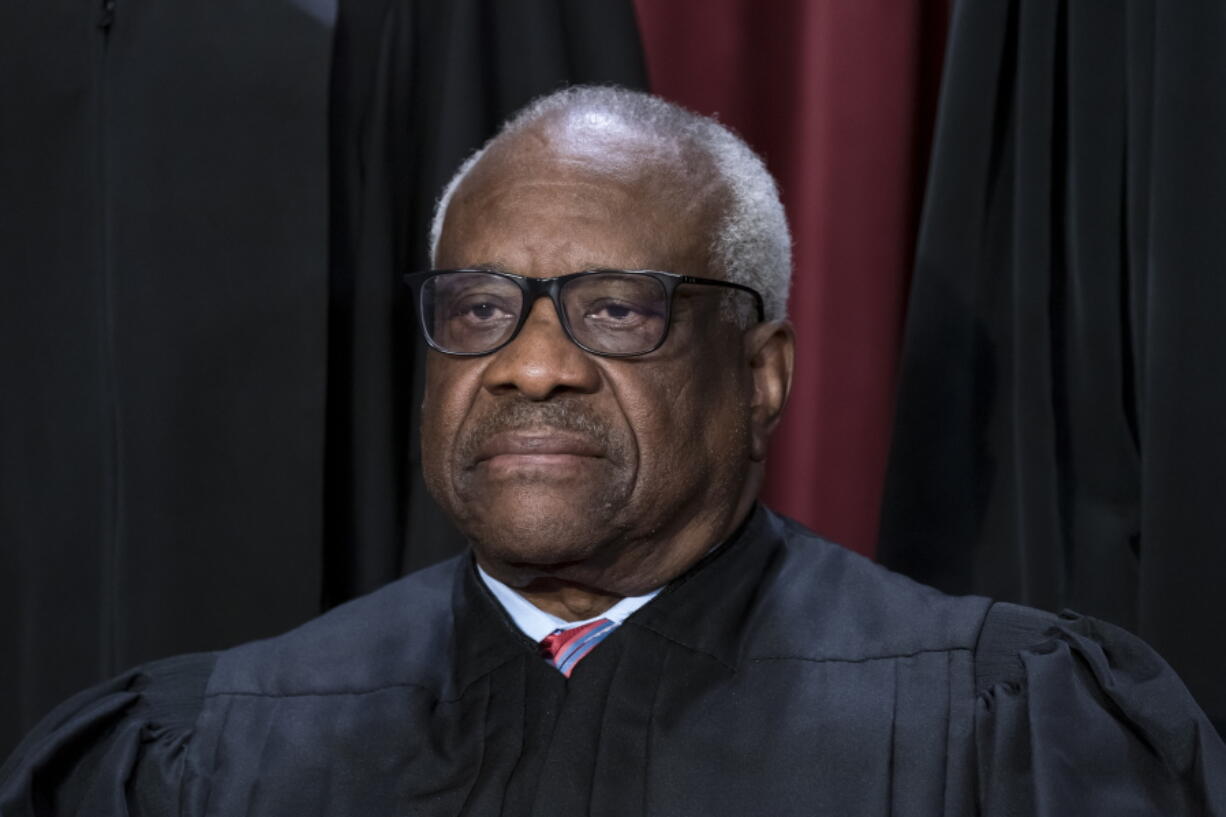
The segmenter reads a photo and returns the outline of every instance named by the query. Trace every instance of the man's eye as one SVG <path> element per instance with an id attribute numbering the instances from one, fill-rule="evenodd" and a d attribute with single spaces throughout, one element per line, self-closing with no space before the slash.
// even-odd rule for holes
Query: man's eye
<path id="1" fill-rule="evenodd" d="M 512 317 L 503 304 L 492 300 L 468 300 L 459 302 L 451 310 L 452 317 L 464 319 L 474 323 L 499 320 Z"/>
<path id="2" fill-rule="evenodd" d="M 484 303 L 472 305 L 466 309 L 467 313 L 479 319 L 489 319 L 494 317 L 498 310 L 493 304 Z"/>
<path id="3" fill-rule="evenodd" d="M 587 319 L 610 325 L 630 325 L 640 323 L 650 317 L 648 310 L 640 306 L 630 303 L 614 301 L 602 301 L 591 305 L 584 311 Z"/>
<path id="4" fill-rule="evenodd" d="M 627 306 L 619 304 L 611 304 L 603 308 L 602 312 L 609 317 L 618 320 L 623 320 L 637 314 L 634 310 Z"/>

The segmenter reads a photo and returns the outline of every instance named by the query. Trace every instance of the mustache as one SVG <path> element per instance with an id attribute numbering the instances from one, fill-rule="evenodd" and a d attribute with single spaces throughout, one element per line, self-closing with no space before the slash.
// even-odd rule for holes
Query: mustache
<path id="1" fill-rule="evenodd" d="M 461 435 L 456 447 L 458 463 L 465 469 L 474 467 L 480 451 L 491 438 L 507 432 L 554 430 L 580 436 L 603 452 L 606 457 L 615 462 L 625 462 L 627 449 L 625 442 L 588 406 L 577 399 L 556 399 L 538 402 L 522 399 L 510 399 L 498 403 L 481 417 L 475 419 Z"/>

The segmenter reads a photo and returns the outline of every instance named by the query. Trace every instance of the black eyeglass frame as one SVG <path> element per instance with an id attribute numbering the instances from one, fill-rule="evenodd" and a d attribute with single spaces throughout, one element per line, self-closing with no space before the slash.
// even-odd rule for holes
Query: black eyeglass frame
<path id="1" fill-rule="evenodd" d="M 663 345 L 669 336 L 674 293 L 679 286 L 686 284 L 722 287 L 746 292 L 753 296 L 759 323 L 765 320 L 764 302 L 760 293 L 753 288 L 737 283 L 652 270 L 591 269 L 551 278 L 535 278 L 496 270 L 463 268 L 431 270 L 405 274 L 403 278 L 412 290 L 418 319 L 423 336 L 430 347 L 441 353 L 458 357 L 477 357 L 493 354 L 513 342 L 520 332 L 537 300 L 544 295 L 552 301 L 560 323 L 571 342 L 588 353 L 602 357 L 619 358 L 639 357 L 655 351 Z M 570 280 L 599 273 L 629 274 L 651 277 L 662 285 L 665 291 L 665 327 L 660 339 L 650 348 L 644 351 L 629 353 L 609 353 L 590 348 L 576 338 L 560 299 L 562 289 Z M 421 290 L 431 278 L 452 273 L 479 273 L 497 276 L 511 281 L 519 287 L 523 296 L 521 311 L 515 328 L 505 340 L 489 350 L 481 352 L 455 352 L 443 348 L 435 342 L 428 327 Z"/>

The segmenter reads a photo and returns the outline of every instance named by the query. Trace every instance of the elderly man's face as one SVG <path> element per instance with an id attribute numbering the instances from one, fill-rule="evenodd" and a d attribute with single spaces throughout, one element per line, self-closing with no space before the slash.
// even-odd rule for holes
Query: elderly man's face
<path id="1" fill-rule="evenodd" d="M 718 288 L 684 287 L 676 294 L 669 338 L 659 350 L 638 358 L 614 359 L 590 355 L 569 341 L 548 298 L 536 301 L 517 339 L 493 355 L 462 359 L 430 352 L 422 429 L 425 476 L 431 492 L 473 542 L 484 566 L 505 581 L 521 585 L 539 576 L 558 576 L 628 595 L 654 583 L 649 565 L 666 562 L 671 541 L 716 533 L 741 506 L 751 459 L 751 401 L 754 380 L 743 363 L 740 331 L 720 317 Z M 592 268 L 655 269 L 712 278 L 706 259 L 714 210 L 708 194 L 677 182 L 656 145 L 640 139 L 612 137 L 608 145 L 555 132 L 522 136 L 485 157 L 461 186 L 448 212 L 437 258 L 438 268 L 492 268 L 532 277 L 552 277 Z"/>

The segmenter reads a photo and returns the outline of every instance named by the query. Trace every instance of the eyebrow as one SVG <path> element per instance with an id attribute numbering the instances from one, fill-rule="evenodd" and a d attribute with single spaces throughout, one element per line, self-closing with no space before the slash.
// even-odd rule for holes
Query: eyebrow
<path id="1" fill-rule="evenodd" d="M 596 270 L 655 270 L 666 271 L 658 266 L 649 267 L 613 265 L 601 262 L 587 261 L 568 272 L 578 272 Z M 466 264 L 463 268 L 478 271 L 497 272 L 511 274 L 524 274 L 510 265 L 497 261 Z"/>
<path id="2" fill-rule="evenodd" d="M 484 263 L 469 264 L 462 267 L 466 269 L 481 271 L 509 273 L 513 274 L 514 271 L 508 266 L 499 262 L 482 262 Z"/>

